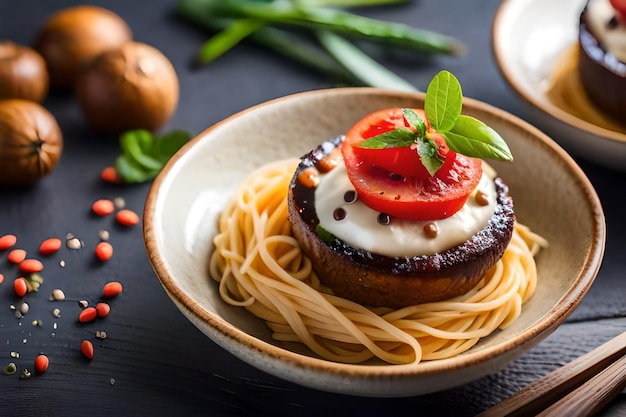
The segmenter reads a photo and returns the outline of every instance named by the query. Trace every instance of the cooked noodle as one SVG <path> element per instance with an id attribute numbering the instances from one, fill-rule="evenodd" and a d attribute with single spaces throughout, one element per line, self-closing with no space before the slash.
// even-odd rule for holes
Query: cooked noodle
<path id="1" fill-rule="evenodd" d="M 215 249 L 211 257 L 210 274 L 219 284 L 219 292 L 224 302 L 243 307 L 266 322 L 277 341 L 303 343 L 318 355 L 329 360 L 346 363 L 360 363 L 375 357 L 392 364 L 414 364 L 424 360 L 442 359 L 462 353 L 499 328 L 505 328 L 519 316 L 523 304 L 535 291 L 537 277 L 534 256 L 547 242 L 523 225 L 516 223 L 511 241 L 500 261 L 490 269 L 481 282 L 466 294 L 452 299 L 407 307 L 395 310 L 384 308 L 372 309 L 334 295 L 322 284 L 312 268 L 311 262 L 301 251 L 298 243 L 291 233 L 287 202 L 288 185 L 299 160 L 285 160 L 269 164 L 259 169 L 246 179 L 219 218 L 219 233 L 214 239 Z"/>

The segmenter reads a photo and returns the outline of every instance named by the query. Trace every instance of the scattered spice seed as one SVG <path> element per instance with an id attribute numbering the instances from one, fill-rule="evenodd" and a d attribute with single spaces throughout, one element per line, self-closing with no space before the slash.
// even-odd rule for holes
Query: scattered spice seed
<path id="1" fill-rule="evenodd" d="M 97 215 L 102 217 L 107 216 L 111 214 L 115 211 L 115 206 L 112 200 L 108 199 L 97 199 L 92 205 L 92 211 Z"/>
<path id="2" fill-rule="evenodd" d="M 379 214 L 377 218 L 378 223 L 382 225 L 389 225 L 391 221 L 391 217 L 388 214 L 384 213 L 379 213 Z"/>
<path id="3" fill-rule="evenodd" d="M 100 230 L 98 234 L 99 237 L 101 241 L 108 241 L 110 237 L 110 234 L 108 230 Z"/>
<path id="4" fill-rule="evenodd" d="M 42 271 L 44 267 L 41 261 L 40 261 L 36 259 L 26 259 L 19 263 L 19 272 L 27 274 L 40 272 Z"/>
<path id="5" fill-rule="evenodd" d="M 87 358 L 91 360 L 94 356 L 94 348 L 92 343 L 88 340 L 83 340 L 81 343 L 81 353 Z"/>
<path id="6" fill-rule="evenodd" d="M 110 305 L 104 302 L 99 302 L 96 306 L 98 317 L 105 317 L 109 314 L 110 310 L 111 310 Z"/>
<path id="7" fill-rule="evenodd" d="M 11 362 L 5 366 L 3 370 L 3 373 L 6 375 L 12 375 L 16 373 L 17 372 L 17 368 L 15 363 L 13 362 Z"/>
<path id="8" fill-rule="evenodd" d="M 120 225 L 128 227 L 135 225 L 139 222 L 139 218 L 138 214 L 131 210 L 127 209 L 121 209 L 116 215 L 116 220 Z"/>
<path id="9" fill-rule="evenodd" d="M 97 330 L 95 334 L 95 337 L 102 340 L 106 339 L 107 335 L 108 334 L 104 331 Z"/>
<path id="10" fill-rule="evenodd" d="M 49 364 L 49 360 L 47 356 L 43 354 L 40 354 L 35 358 L 34 365 L 36 371 L 40 373 L 41 373 L 45 372 L 48 368 Z"/>
<path id="11" fill-rule="evenodd" d="M 26 259 L 26 251 L 22 249 L 13 249 L 8 253 L 7 257 L 8 261 L 15 264 L 19 264 Z"/>
<path id="12" fill-rule="evenodd" d="M 68 233 L 66 236 L 66 247 L 69 249 L 76 250 L 80 249 L 84 246 L 83 242 L 72 234 Z"/>
<path id="13" fill-rule="evenodd" d="M 7 234 L 0 237 L 0 250 L 2 251 L 7 250 L 14 246 L 17 242 L 17 237 L 11 234 Z"/>
<path id="14" fill-rule="evenodd" d="M 123 182 L 121 178 L 118 174 L 114 166 L 110 166 L 105 168 L 104 168 L 100 176 L 103 181 L 114 184 L 118 184 Z"/>
<path id="15" fill-rule="evenodd" d="M 39 288 L 44 281 L 43 277 L 38 272 L 34 272 L 29 274 L 26 278 L 27 283 L 28 287 L 28 292 L 37 292 Z"/>
<path id="16" fill-rule="evenodd" d="M 23 302 L 20 306 L 19 310 L 22 315 L 23 315 L 27 314 L 30 308 L 29 304 L 25 302 Z"/>
<path id="17" fill-rule="evenodd" d="M 4 275 L 0 273 L 0 285 L 4 280 Z"/>
<path id="18" fill-rule="evenodd" d="M 115 207 L 118 209 L 122 209 L 125 207 L 126 203 L 124 198 L 120 196 L 121 197 L 115 197 L 114 200 Z"/>
<path id="19" fill-rule="evenodd" d="M 89 304 L 88 301 L 84 300 L 79 300 L 78 303 L 79 307 L 82 309 L 86 308 L 88 305 Z"/>
<path id="20" fill-rule="evenodd" d="M 61 248 L 62 244 L 61 239 L 57 238 L 50 238 L 45 240 L 40 244 L 39 249 L 40 254 L 47 256 L 51 255 L 57 252 Z"/>
<path id="21" fill-rule="evenodd" d="M 428 238 L 435 238 L 439 235 L 439 230 L 438 225 L 434 222 L 429 222 L 424 225 L 423 230 L 425 234 Z"/>
<path id="22" fill-rule="evenodd" d="M 60 289 L 54 289 L 51 294 L 51 300 L 58 301 L 62 301 L 65 299 L 65 295 L 63 291 Z"/>
<path id="23" fill-rule="evenodd" d="M 31 372 L 27 369 L 26 368 L 22 370 L 20 376 L 21 379 L 25 379 L 30 378 L 31 374 Z"/>
<path id="24" fill-rule="evenodd" d="M 489 200 L 487 195 L 485 192 L 478 190 L 475 195 L 475 200 L 477 204 L 481 206 L 485 206 L 489 204 Z"/>
<path id="25" fill-rule="evenodd" d="M 94 320 L 97 316 L 98 314 L 96 308 L 92 307 L 87 307 L 80 312 L 79 317 L 79 321 L 82 323 L 90 322 Z"/>
<path id="26" fill-rule="evenodd" d="M 19 277 L 14 280 L 13 287 L 15 294 L 19 297 L 23 297 L 28 291 L 28 284 L 25 278 L 23 277 Z"/>
<path id="27" fill-rule="evenodd" d="M 56 308 L 55 308 L 52 313 L 55 318 L 60 318 L 61 314 L 61 313 L 60 309 Z"/>
<path id="28" fill-rule="evenodd" d="M 121 283 L 116 281 L 111 281 L 113 282 L 108 282 L 103 288 L 103 293 L 104 297 L 111 298 L 116 296 L 120 294 L 123 290 L 122 284 Z"/>
<path id="29" fill-rule="evenodd" d="M 98 260 L 102 261 L 103 262 L 107 261 L 112 257 L 113 253 L 113 248 L 111 244 L 108 242 L 104 241 L 98 243 L 95 250 L 95 254 Z"/>

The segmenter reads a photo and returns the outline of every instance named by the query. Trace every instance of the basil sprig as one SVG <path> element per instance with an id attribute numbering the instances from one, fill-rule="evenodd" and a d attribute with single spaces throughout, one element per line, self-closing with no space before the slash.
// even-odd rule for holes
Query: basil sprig
<path id="1" fill-rule="evenodd" d="M 120 136 L 120 147 L 123 153 L 117 157 L 115 167 L 118 174 L 125 183 L 139 183 L 149 181 L 155 177 L 170 158 L 185 144 L 190 140 L 191 136 L 189 132 L 182 130 L 175 130 L 160 136 L 156 136 L 146 130 L 138 129 L 125 132 Z"/>
<path id="2" fill-rule="evenodd" d="M 430 82 L 425 97 L 424 110 L 433 130 L 442 135 L 448 147 L 455 152 L 470 157 L 485 159 L 496 159 L 508 161 L 512 161 L 513 157 L 505 141 L 496 131 L 477 119 L 461 114 L 463 97 L 461 86 L 457 78 L 451 73 L 445 70 L 438 73 Z M 426 129 L 426 124 L 420 115 L 409 109 L 402 109 L 405 118 L 412 128 L 402 127 L 371 137 L 361 142 L 356 146 L 372 149 L 380 149 L 400 147 L 410 147 L 416 150 L 422 163 L 431 175 L 434 175 L 444 162 L 438 152 L 438 145 Z"/>

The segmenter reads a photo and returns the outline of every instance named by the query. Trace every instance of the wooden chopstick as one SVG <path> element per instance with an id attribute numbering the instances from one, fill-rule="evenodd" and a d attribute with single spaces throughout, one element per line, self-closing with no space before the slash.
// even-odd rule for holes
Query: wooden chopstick
<path id="1" fill-rule="evenodd" d="M 476 417 L 528 416 L 589 415 L 608 404 L 626 385 L 626 331 L 600 346 L 530 384 L 508 398 L 481 413 Z"/>

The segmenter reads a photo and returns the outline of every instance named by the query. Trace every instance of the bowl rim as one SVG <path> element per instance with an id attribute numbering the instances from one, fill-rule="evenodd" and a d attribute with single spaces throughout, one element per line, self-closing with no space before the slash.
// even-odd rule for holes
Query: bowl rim
<path id="1" fill-rule="evenodd" d="M 240 111 L 210 126 L 190 140 L 171 158 L 154 180 L 147 194 L 143 215 L 143 234 L 149 260 L 157 277 L 170 297 L 196 319 L 204 322 L 220 335 L 237 343 L 240 347 L 261 353 L 269 359 L 281 360 L 293 368 L 327 374 L 368 379 L 387 379 L 391 377 L 407 380 L 417 376 L 427 376 L 471 367 L 479 364 L 490 358 L 514 351 L 537 337 L 546 337 L 561 324 L 578 305 L 596 277 L 603 258 L 606 235 L 604 215 L 600 201 L 590 181 L 569 154 L 543 132 L 518 117 L 491 105 L 471 98 L 464 97 L 464 106 L 487 112 L 530 133 L 559 156 L 584 190 L 593 213 L 593 229 L 592 244 L 588 251 L 588 257 L 578 277 L 553 309 L 528 328 L 496 346 L 484 347 L 475 352 L 471 350 L 451 358 L 432 361 L 423 361 L 416 366 L 380 364 L 345 364 L 305 355 L 265 341 L 240 330 L 223 319 L 205 310 L 175 284 L 175 280 L 159 255 L 158 232 L 155 228 L 153 214 L 160 195 L 160 189 L 172 169 L 190 149 L 221 126 L 232 122 L 241 116 L 269 105 L 325 94 L 390 95 L 409 98 L 423 97 L 423 93 L 408 92 L 369 87 L 338 87 L 299 92 L 269 100 Z"/>
<path id="2" fill-rule="evenodd" d="M 533 0 L 503 0 L 497 7 L 494 15 L 491 32 L 491 45 L 495 60 L 503 76 L 519 97 L 526 101 L 529 104 L 542 111 L 554 119 L 580 130 L 604 140 L 620 143 L 626 143 L 626 134 L 605 128 L 579 118 L 552 104 L 549 100 L 543 101 L 537 100 L 534 95 L 530 93 L 528 89 L 514 77 L 509 64 L 503 55 L 497 35 L 508 27 L 503 22 L 507 13 L 514 3 L 535 1 Z"/>

